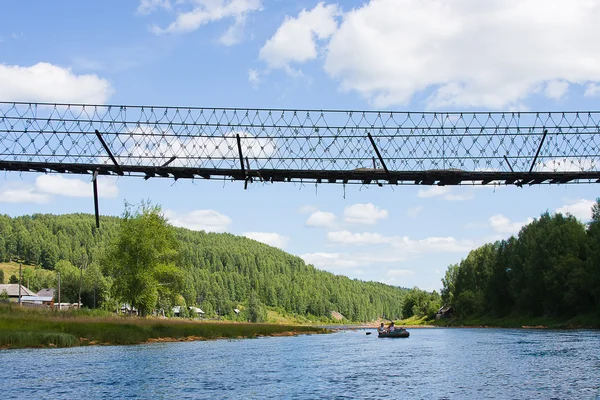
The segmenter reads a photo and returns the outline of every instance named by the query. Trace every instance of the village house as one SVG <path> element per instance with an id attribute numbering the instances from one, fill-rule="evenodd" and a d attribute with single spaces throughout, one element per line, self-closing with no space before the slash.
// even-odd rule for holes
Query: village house
<path id="1" fill-rule="evenodd" d="M 436 320 L 448 318 L 452 317 L 454 310 L 455 309 L 451 306 L 444 306 L 439 309 L 435 316 Z"/>
<path id="2" fill-rule="evenodd" d="M 36 294 L 25 287 L 25 286 L 17 284 L 0 284 L 0 294 L 6 292 L 7 295 L 10 302 L 19 302 L 19 294 L 22 298 L 24 296 L 36 296 Z M 21 292 L 19 293 L 19 287 L 21 288 Z"/>

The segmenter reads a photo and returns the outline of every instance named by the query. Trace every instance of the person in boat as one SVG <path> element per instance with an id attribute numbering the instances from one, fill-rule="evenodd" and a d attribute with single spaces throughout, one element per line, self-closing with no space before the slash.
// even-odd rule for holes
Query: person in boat
<path id="1" fill-rule="evenodd" d="M 385 333 L 386 331 L 386 329 L 383 322 L 382 322 L 378 329 L 378 333 Z"/>
<path id="2" fill-rule="evenodd" d="M 393 332 L 395 329 L 394 323 L 393 321 L 391 322 L 390 323 L 387 330 L 389 332 Z"/>

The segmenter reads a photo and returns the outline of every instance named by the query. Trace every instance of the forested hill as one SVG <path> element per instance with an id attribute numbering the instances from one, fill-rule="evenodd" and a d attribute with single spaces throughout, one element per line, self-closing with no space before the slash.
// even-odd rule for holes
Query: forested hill
<path id="1" fill-rule="evenodd" d="M 287 314 L 330 316 L 332 311 L 338 311 L 350 320 L 359 321 L 373 320 L 379 317 L 400 318 L 402 314 L 402 301 L 406 290 L 378 283 L 360 281 L 318 270 L 297 257 L 280 250 L 247 238 L 228 234 L 205 233 L 179 228 L 173 228 L 179 244 L 178 266 L 185 272 L 181 293 L 186 305 L 197 305 L 209 314 L 232 315 L 235 308 L 248 303 L 250 297 L 258 297 L 260 303 Z M 111 302 L 110 279 L 102 275 L 104 250 L 119 233 L 120 217 L 101 217 L 101 228 L 96 230 L 94 215 L 84 214 L 52 215 L 36 214 L 12 218 L 0 214 L 0 260 L 17 259 L 31 265 L 38 265 L 47 270 L 37 276 L 30 271 L 30 284 L 34 290 L 56 274 L 47 271 L 62 268 L 63 294 L 68 300 L 76 301 L 75 294 L 78 290 L 77 269 L 83 262 L 87 265 L 82 296 L 83 305 L 92 306 L 92 297 L 95 289 L 97 305 Z M 76 280 L 69 291 L 69 276 Z"/>
<path id="2" fill-rule="evenodd" d="M 600 316 L 600 198 L 592 207 L 591 220 L 587 225 L 569 215 L 543 213 L 540 217 L 521 229 L 517 236 L 494 243 L 487 244 L 473 251 L 461 262 L 449 267 L 443 280 L 442 298 L 446 305 L 452 305 L 460 316 L 483 315 L 502 317 L 513 314 L 534 317 L 554 317 L 564 319 L 582 315 L 595 314 Z"/>

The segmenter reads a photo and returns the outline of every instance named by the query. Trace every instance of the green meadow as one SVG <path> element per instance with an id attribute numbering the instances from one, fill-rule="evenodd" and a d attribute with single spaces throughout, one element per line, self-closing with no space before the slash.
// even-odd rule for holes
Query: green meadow
<path id="1" fill-rule="evenodd" d="M 209 322 L 191 320 L 116 316 L 96 311 L 57 311 L 28 308 L 10 304 L 0 305 L 0 348 L 49 347 L 69 347 L 83 345 L 127 345 L 159 341 L 171 341 L 249 338 L 265 336 L 288 336 L 300 334 L 328 333 L 328 330 L 316 327 L 251 323 Z"/>

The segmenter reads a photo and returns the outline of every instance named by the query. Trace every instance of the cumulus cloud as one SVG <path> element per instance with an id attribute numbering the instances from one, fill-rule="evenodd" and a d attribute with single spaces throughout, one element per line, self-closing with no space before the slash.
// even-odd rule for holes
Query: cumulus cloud
<path id="1" fill-rule="evenodd" d="M 426 189 L 419 189 L 418 194 L 417 194 L 419 198 L 429 198 L 441 196 L 445 195 L 450 193 L 451 189 L 447 186 L 432 186 Z"/>
<path id="2" fill-rule="evenodd" d="M 258 70 L 254 69 L 249 69 L 248 72 L 248 79 L 253 88 L 257 89 L 260 83 L 260 74 Z"/>
<path id="3" fill-rule="evenodd" d="M 333 213 L 329 212 L 315 211 L 309 217 L 306 222 L 306 225 L 312 227 L 331 227 L 335 225 L 336 217 Z"/>
<path id="4" fill-rule="evenodd" d="M 365 204 L 355 204 L 344 208 L 344 221 L 348 223 L 358 224 L 375 225 L 379 220 L 388 218 L 388 211 L 384 209 L 381 209 L 371 203 Z"/>
<path id="5" fill-rule="evenodd" d="M 0 191 L 0 202 L 17 203 L 35 203 L 39 204 L 51 202 L 53 196 L 74 197 L 93 197 L 93 187 L 91 182 L 76 178 L 68 178 L 55 174 L 49 174 L 47 175 L 41 175 L 37 177 L 34 184 L 12 182 L 5 185 Z M 116 178 L 102 176 L 98 178 L 98 196 L 106 198 L 114 198 L 118 196 L 118 188 L 116 184 Z"/>
<path id="6" fill-rule="evenodd" d="M 464 192 L 460 194 L 455 194 L 451 192 L 451 188 L 447 186 L 432 186 L 427 189 L 419 189 L 417 196 L 420 198 L 426 198 L 441 197 L 446 200 L 451 201 L 463 201 L 470 200 L 474 198 L 474 194 L 471 192 Z"/>
<path id="7" fill-rule="evenodd" d="M 330 77 L 338 81 L 342 90 L 356 92 L 378 107 L 406 105 L 418 94 L 425 95 L 428 108 L 455 107 L 475 107 L 523 109 L 528 97 L 535 94 L 554 100 L 564 98 L 571 85 L 588 85 L 588 94 L 596 94 L 595 85 L 600 83 L 600 53 L 592 51 L 600 34 L 600 5 L 599 1 L 529 0 L 490 0 L 483 2 L 468 0 L 378 0 L 365 3 L 344 13 L 336 20 L 333 5 L 326 14 L 322 4 L 309 11 L 304 10 L 295 18 L 287 18 L 261 51 L 261 58 L 271 67 L 286 68 L 290 62 L 299 63 L 314 59 L 320 51 L 324 54 L 323 68 Z M 327 28 L 318 35 L 314 30 L 314 21 L 305 16 L 322 12 L 322 25 Z M 294 55 L 295 46 L 288 45 L 293 40 L 301 41 L 300 51 Z"/>
<path id="8" fill-rule="evenodd" d="M 36 190 L 35 188 L 28 185 L 5 185 L 0 191 L 0 202 L 7 203 L 34 203 L 39 204 L 48 203 L 51 199 L 51 197 Z"/>
<path id="9" fill-rule="evenodd" d="M 376 233 L 354 233 L 347 231 L 328 232 L 328 239 L 331 243 L 356 246 L 380 244 L 389 244 L 396 250 L 404 253 L 419 254 L 437 252 L 462 252 L 471 250 L 475 245 L 474 241 L 464 240 L 458 240 L 452 237 L 430 237 L 423 239 L 415 240 L 405 236 L 387 236 Z"/>
<path id="10" fill-rule="evenodd" d="M 556 213 L 560 213 L 564 215 L 569 214 L 584 222 L 589 221 L 592 217 L 591 207 L 597 202 L 593 201 L 584 199 L 579 199 L 579 200 L 572 202 L 561 207 L 556 209 Z"/>
<path id="11" fill-rule="evenodd" d="M 346 268 L 350 267 L 351 268 L 356 267 L 361 264 L 356 260 L 349 259 L 342 254 L 338 253 L 329 253 L 319 252 L 317 253 L 303 254 L 299 256 L 308 264 L 312 264 L 318 268 L 337 267 Z"/>
<path id="12" fill-rule="evenodd" d="M 114 156 L 120 164 L 137 165 L 149 165 L 156 166 L 161 165 L 172 158 L 177 157 L 169 166 L 177 166 L 198 167 L 210 165 L 225 160 L 239 167 L 239 158 L 236 135 L 240 136 L 242 149 L 245 156 L 251 160 L 255 158 L 267 158 L 273 156 L 278 149 L 274 139 L 256 137 L 246 131 L 232 131 L 222 136 L 192 136 L 188 133 L 184 136 L 178 136 L 171 130 L 165 127 L 164 130 L 155 126 L 141 125 L 128 130 L 132 134 L 121 138 L 119 142 L 121 147 L 113 147 Z M 104 156 L 97 161 L 107 164 L 113 163 L 110 159 Z"/>
<path id="13" fill-rule="evenodd" d="M 527 220 L 519 222 L 513 222 L 508 218 L 501 214 L 493 216 L 489 218 L 489 224 L 495 231 L 499 233 L 511 234 L 517 234 L 523 226 L 524 226 L 534 221 L 532 218 L 528 218 Z"/>
<path id="14" fill-rule="evenodd" d="M 406 212 L 407 216 L 411 218 L 416 218 L 420 215 L 424 208 L 423 206 L 414 206 L 416 207 L 409 208 Z"/>
<path id="15" fill-rule="evenodd" d="M 277 248 L 284 249 L 287 245 L 290 239 L 289 237 L 284 236 L 277 233 L 259 232 L 247 232 L 242 235 L 246 237 L 258 241 Z"/>
<path id="16" fill-rule="evenodd" d="M 186 228 L 191 230 L 222 233 L 227 230 L 232 221 L 229 217 L 214 210 L 196 210 L 186 213 L 181 213 L 171 210 L 164 210 L 164 214 L 171 224 L 174 226 Z"/>
<path id="17" fill-rule="evenodd" d="M 41 62 L 28 67 L 0 64 L 0 98 L 6 100 L 63 103 L 105 103 L 114 92 L 112 87 L 108 80 L 101 78 L 94 74 L 74 74 L 70 68 L 63 68 L 49 63 Z"/>
<path id="18" fill-rule="evenodd" d="M 319 252 L 313 253 L 303 254 L 299 256 L 308 264 L 311 264 L 318 268 L 324 269 L 341 270 L 354 269 L 360 266 L 368 266 L 380 263 L 393 263 L 403 261 L 404 257 L 400 255 L 388 254 L 388 255 L 365 253 L 349 254 L 351 253 L 332 253 Z"/>
<path id="19" fill-rule="evenodd" d="M 168 10 L 172 7 L 169 0 L 140 0 L 140 3 L 138 7 L 137 12 L 143 14 L 148 14 L 158 9 L 164 9 Z"/>
<path id="20" fill-rule="evenodd" d="M 154 25 L 151 28 L 152 32 L 158 35 L 168 33 L 185 33 L 194 31 L 207 24 L 226 19 L 234 19 L 233 23 L 221 37 L 220 42 L 226 45 L 232 45 L 241 41 L 243 37 L 243 30 L 248 14 L 262 9 L 261 0 L 188 0 L 178 1 L 173 4 L 166 1 L 157 1 L 152 0 L 140 2 L 140 7 L 145 11 L 150 12 L 160 8 L 176 8 L 176 19 L 165 28 Z M 146 6 L 142 7 L 142 3 L 150 3 Z M 187 8 L 185 12 L 182 8 Z M 189 8 L 191 4 L 191 11 Z"/>
<path id="21" fill-rule="evenodd" d="M 87 182 L 77 178 L 67 178 L 61 175 L 49 174 L 36 177 L 35 188 L 41 193 L 71 197 L 93 197 L 93 186 L 91 182 Z M 118 190 L 115 177 L 98 177 L 98 197 L 114 198 L 118 196 Z"/>
<path id="22" fill-rule="evenodd" d="M 596 159 L 590 158 L 553 158 L 539 161 L 535 164 L 534 171 L 543 172 L 565 172 L 596 171 L 600 165 Z"/>
<path id="23" fill-rule="evenodd" d="M 599 95 L 600 93 L 600 85 L 593 83 L 588 83 L 585 88 L 584 97 L 595 97 Z"/>
<path id="24" fill-rule="evenodd" d="M 317 58 L 318 54 L 316 41 L 329 38 L 337 29 L 336 17 L 340 12 L 338 6 L 334 4 L 325 6 L 323 1 L 309 11 L 303 9 L 296 18 L 286 17 L 284 21 L 273 36 L 267 41 L 260 51 L 259 58 L 267 63 L 270 68 L 290 68 L 290 63 L 300 63 Z"/>
<path id="25" fill-rule="evenodd" d="M 377 233 L 352 233 L 348 231 L 338 231 L 336 232 L 328 232 L 328 240 L 335 243 L 351 245 L 367 245 L 389 243 L 391 239 Z"/>

